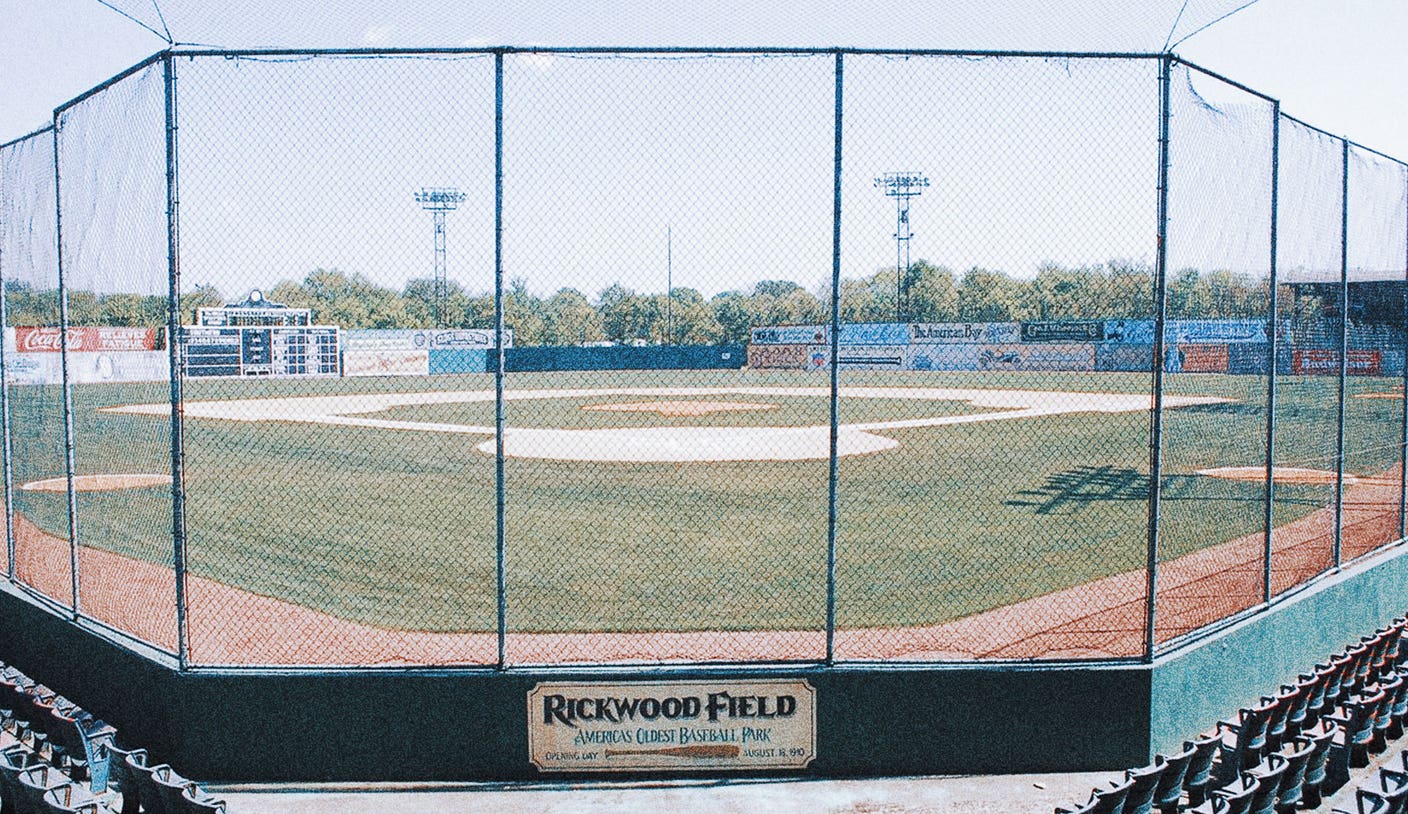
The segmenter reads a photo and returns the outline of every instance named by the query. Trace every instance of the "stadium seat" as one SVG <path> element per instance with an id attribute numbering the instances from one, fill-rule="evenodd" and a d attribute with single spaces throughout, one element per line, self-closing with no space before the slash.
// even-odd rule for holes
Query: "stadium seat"
<path id="1" fill-rule="evenodd" d="M 1287 767 L 1282 779 L 1280 788 L 1276 796 L 1275 809 L 1278 814 L 1288 814 L 1295 811 L 1304 798 L 1304 783 L 1308 763 L 1316 748 L 1312 741 L 1302 738 L 1298 738 L 1286 746 L 1281 754 L 1286 758 Z"/>
<path id="2" fill-rule="evenodd" d="M 167 814 L 182 814 L 185 808 L 184 793 L 188 788 L 192 788 L 196 786 L 194 782 L 180 775 L 168 765 L 155 767 L 149 776 L 154 784 L 161 800 L 162 807 Z M 146 798 L 144 794 L 143 800 L 145 806 Z"/>
<path id="3" fill-rule="evenodd" d="M 1262 697 L 1261 703 L 1271 707 L 1266 726 L 1266 740 L 1263 753 L 1276 752 L 1287 737 L 1288 718 L 1296 701 L 1297 692 L 1294 687 L 1284 688 L 1274 696 Z"/>
<path id="4" fill-rule="evenodd" d="M 183 801 L 185 805 L 183 814 L 221 814 L 225 811 L 226 805 L 224 801 L 216 798 L 205 793 L 193 784 L 183 792 Z"/>
<path id="5" fill-rule="evenodd" d="M 79 784 L 70 782 L 47 790 L 41 798 L 42 806 L 41 814 L 106 814 L 107 810 L 94 796 Z"/>
<path id="6" fill-rule="evenodd" d="M 110 771 L 110 763 L 107 757 L 107 746 L 114 740 L 116 729 L 78 708 L 66 713 L 56 709 L 51 714 L 51 743 L 59 747 L 74 767 L 76 780 L 85 780 L 94 792 L 101 793 L 107 789 Z"/>
<path id="7" fill-rule="evenodd" d="M 1279 754 L 1270 754 L 1262 763 L 1248 771 L 1247 775 L 1255 781 L 1255 787 L 1247 810 L 1249 814 L 1275 814 L 1277 799 L 1281 789 L 1283 779 L 1289 766 L 1287 759 Z"/>
<path id="8" fill-rule="evenodd" d="M 1332 814 L 1393 814 L 1391 803 L 1382 797 L 1367 790 L 1359 789 L 1356 793 L 1356 812 L 1351 812 L 1338 808 L 1332 809 Z"/>
<path id="9" fill-rule="evenodd" d="M 1085 804 L 1072 809 L 1056 808 L 1056 814 L 1122 814 L 1124 810 L 1124 804 L 1134 781 L 1127 778 L 1121 781 L 1112 781 L 1109 788 L 1096 788 L 1092 793 L 1091 797 Z"/>
<path id="10" fill-rule="evenodd" d="M 1124 778 L 1132 783 L 1125 797 L 1122 814 L 1149 814 L 1153 811 L 1155 794 L 1167 764 L 1161 756 L 1156 756 L 1154 762 L 1143 768 L 1127 770 Z"/>
<path id="11" fill-rule="evenodd" d="M 17 814 L 45 814 L 43 799 L 45 793 L 52 788 L 72 783 L 71 779 L 54 767 L 46 763 L 39 763 L 21 771 L 18 776 L 19 783 L 16 801 Z"/>
<path id="12" fill-rule="evenodd" d="M 132 780 L 132 791 L 143 812 L 150 814 L 167 814 L 160 788 L 151 775 L 158 770 L 170 770 L 169 766 L 165 764 L 147 765 L 145 752 L 137 751 L 127 757 L 126 764 Z M 126 810 L 128 793 L 124 791 L 124 810 Z"/>
<path id="13" fill-rule="evenodd" d="M 1208 797 L 1208 789 L 1213 782 L 1212 775 L 1213 764 L 1221 739 L 1220 733 L 1215 732 L 1185 744 L 1185 748 L 1190 747 L 1195 751 L 1189 762 L 1184 782 L 1184 790 L 1187 792 L 1190 806 L 1198 806 Z"/>
<path id="14" fill-rule="evenodd" d="M 1363 767 L 1369 765 L 1369 752 L 1373 737 L 1373 726 L 1375 717 L 1385 698 L 1385 692 L 1371 689 L 1368 693 L 1350 698 L 1341 705 L 1341 711 L 1325 717 L 1341 725 L 1344 732 L 1343 747 L 1348 751 L 1348 764 L 1352 767 Z M 1332 752 L 1339 747 L 1340 740 L 1337 736 L 1335 743 L 1331 748 Z"/>
<path id="15" fill-rule="evenodd" d="M 1389 705 L 1388 715 L 1389 723 L 1386 733 L 1389 740 L 1397 740 L 1405 735 L 1405 719 L 1408 715 L 1408 680 L 1404 680 L 1398 687 L 1396 694 Z M 1405 672 L 1399 671 L 1397 675 L 1404 676 Z"/>
<path id="16" fill-rule="evenodd" d="M 1164 770 L 1161 774 L 1153 798 L 1153 803 L 1162 814 L 1177 814 L 1189 765 L 1196 752 L 1196 747 L 1190 742 L 1186 742 L 1182 751 L 1168 756 L 1156 756 L 1156 762 L 1162 759 L 1165 763 Z"/>
<path id="17" fill-rule="evenodd" d="M 1266 744 L 1266 729 L 1275 705 L 1275 701 L 1240 710 L 1237 721 L 1219 720 L 1216 731 L 1222 736 L 1219 745 L 1219 762 L 1214 774 L 1217 786 L 1226 785 L 1239 777 L 1240 773 L 1260 763 Z"/>
<path id="18" fill-rule="evenodd" d="M 1386 677 L 1376 685 L 1386 696 L 1378 706 L 1372 724 L 1372 733 L 1370 751 L 1376 754 L 1384 751 L 1390 738 L 1390 730 L 1394 729 L 1393 716 L 1393 709 L 1398 698 L 1408 683 L 1401 674 L 1394 673 Z"/>
<path id="19" fill-rule="evenodd" d="M 17 811 L 16 802 L 20 794 L 18 777 L 20 772 L 42 762 L 37 755 L 24 745 L 14 745 L 0 751 L 0 814 L 13 814 Z"/>
<path id="20" fill-rule="evenodd" d="M 1312 700 L 1316 684 L 1316 679 L 1314 675 L 1300 677 L 1298 681 L 1291 685 L 1282 686 L 1282 691 L 1292 693 L 1288 710 L 1285 719 L 1285 740 L 1289 740 L 1299 735 L 1302 730 L 1314 723 L 1307 720 L 1308 709 Z"/>
<path id="21" fill-rule="evenodd" d="M 1319 806 L 1322 798 L 1321 791 L 1326 781 L 1328 752 L 1338 727 L 1333 721 L 1323 721 L 1302 733 L 1302 739 L 1310 741 L 1314 747 L 1307 761 L 1302 786 L 1303 803 L 1306 808 L 1315 808 Z"/>
<path id="22" fill-rule="evenodd" d="M 1381 768 L 1375 775 L 1374 780 L 1378 788 L 1369 789 L 1390 802 L 1390 810 L 1397 814 L 1402 814 L 1408 810 L 1408 774 L 1388 768 Z"/>
<path id="23" fill-rule="evenodd" d="M 122 796 L 121 814 L 137 814 L 140 809 L 140 795 L 132 769 L 128 765 L 129 759 L 138 761 L 143 766 L 147 761 L 147 754 L 145 749 L 126 750 L 119 746 L 115 740 L 106 744 L 104 761 L 109 766 L 108 789 L 118 791 Z"/>
<path id="24" fill-rule="evenodd" d="M 1253 795 L 1257 788 L 1257 780 L 1244 774 L 1231 783 L 1213 790 L 1206 801 L 1200 806 L 1191 810 L 1199 813 L 1216 814 L 1248 814 Z"/>

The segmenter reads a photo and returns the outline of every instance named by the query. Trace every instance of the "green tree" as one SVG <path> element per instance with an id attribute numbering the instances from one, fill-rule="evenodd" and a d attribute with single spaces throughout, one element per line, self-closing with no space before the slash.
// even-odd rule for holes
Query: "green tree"
<path id="1" fill-rule="evenodd" d="M 987 322 L 1011 321 L 1019 306 L 1017 287 L 1006 274 L 973 267 L 963 276 L 958 293 L 959 318 L 964 321 Z"/>
<path id="2" fill-rule="evenodd" d="M 553 345 L 578 345 L 605 340 L 601 314 L 580 291 L 572 288 L 563 288 L 551 296 L 544 304 L 544 312 L 546 321 L 544 339 L 545 343 Z"/>
<path id="3" fill-rule="evenodd" d="M 905 315 L 910 322 L 948 322 L 958 319 L 958 290 L 954 274 L 949 269 L 930 265 L 927 261 L 921 260 L 912 265 L 907 271 L 904 283 Z"/>

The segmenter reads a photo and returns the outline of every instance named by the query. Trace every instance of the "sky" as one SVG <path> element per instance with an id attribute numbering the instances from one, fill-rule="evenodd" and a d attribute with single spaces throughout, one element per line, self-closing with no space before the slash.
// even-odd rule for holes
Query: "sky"
<path id="1" fill-rule="evenodd" d="M 1157 52 L 1165 49 L 1280 100 L 1284 112 L 1379 151 L 1408 158 L 1408 100 L 1397 79 L 1408 74 L 1408 4 L 1398 0 L 1260 0 L 1217 22 L 1246 0 L 1165 0 L 948 4 L 921 12 L 904 2 L 604 2 L 396 3 L 350 0 L 322 4 L 197 0 L 0 0 L 0 143 L 45 125 L 55 107 L 168 44 L 154 30 L 182 43 L 231 47 L 628 46 L 943 48 Z M 819 287 L 830 273 L 831 67 L 830 58 L 604 63 L 560 57 L 517 57 L 506 66 L 505 269 L 542 294 L 570 284 L 592 294 L 614 281 L 645 291 L 663 288 L 663 275 L 708 294 L 775 277 Z M 456 185 L 471 195 L 448 220 L 449 275 L 473 292 L 487 289 L 492 262 L 492 77 L 489 59 L 448 62 L 401 62 L 374 70 L 350 63 L 194 65 L 182 70 L 182 273 L 232 296 L 322 267 L 341 267 L 393 287 L 430 270 L 430 220 L 409 199 L 418 185 Z M 863 276 L 894 262 L 896 209 L 873 184 L 883 171 L 921 170 L 934 182 L 912 206 L 912 254 L 960 269 L 980 264 L 1028 277 L 1043 263 L 1149 262 L 1153 174 L 1145 67 L 1097 63 L 937 64 L 856 59 L 847 63 L 842 274 Z M 122 139 L 79 138 L 85 125 L 98 134 L 158 109 L 159 75 L 124 82 L 122 95 L 80 109 L 70 140 L 88 190 L 67 197 L 86 212 L 111 211 L 120 199 L 127 214 L 66 244 L 71 275 L 124 290 L 159 283 L 160 235 L 131 225 L 160 213 L 160 130 L 128 126 Z M 1259 244 L 1237 239 L 1260 223 L 1199 220 L 1198 209 L 1236 204 L 1237 187 L 1184 199 L 1185 223 L 1201 229 L 1188 257 L 1225 267 L 1254 266 Z M 1260 115 L 1252 98 L 1191 79 L 1184 83 L 1225 122 Z M 112 248 L 134 244 L 146 241 L 124 268 L 114 269 Z M 1188 178 L 1227 178 L 1213 159 Z"/>

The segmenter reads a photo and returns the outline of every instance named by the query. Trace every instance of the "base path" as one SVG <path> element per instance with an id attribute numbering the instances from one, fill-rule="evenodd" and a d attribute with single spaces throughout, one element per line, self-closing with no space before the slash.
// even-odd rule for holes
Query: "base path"
<path id="1" fill-rule="evenodd" d="M 844 660 L 910 661 L 1132 657 L 1144 653 L 1147 574 L 1135 570 L 939 625 L 892 628 L 842 629 L 835 636 L 836 658 Z M 354 622 L 197 576 L 187 579 L 189 660 L 196 665 L 367 665 L 491 665 L 498 657 L 495 633 L 440 633 L 394 630 Z M 512 633 L 506 637 L 508 659 L 515 664 L 822 660 L 826 636 L 822 630 L 609 633 Z M 1163 563 L 1159 570 L 1156 641 L 1165 641 L 1262 602 L 1264 534 L 1254 533 Z M 171 652 L 176 650 L 175 578 L 170 568 L 84 546 L 77 553 L 81 613 Z M 1345 562 L 1397 539 L 1400 486 L 1396 469 L 1346 486 L 1344 506 L 1342 553 Z M 1326 507 L 1277 529 L 1273 535 L 1272 590 L 1279 593 L 1329 568 L 1334 511 Z M 15 516 L 16 570 L 20 582 L 65 606 L 71 606 L 70 545 Z"/>

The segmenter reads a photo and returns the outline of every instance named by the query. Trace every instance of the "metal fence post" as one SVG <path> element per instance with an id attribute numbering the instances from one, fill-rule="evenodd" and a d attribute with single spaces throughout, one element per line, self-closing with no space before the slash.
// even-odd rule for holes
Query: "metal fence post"
<path id="1" fill-rule="evenodd" d="M 1152 369 L 1152 389 L 1150 443 L 1150 480 L 1148 500 L 1147 553 L 1147 591 L 1145 661 L 1152 661 L 1156 644 L 1155 634 L 1162 458 L 1162 416 L 1166 314 L 1166 262 L 1168 226 L 1169 166 L 1172 55 L 1165 54 L 1159 60 L 1159 125 L 1157 209 L 1154 294 L 1155 300 L 1155 324 Z"/>
<path id="2" fill-rule="evenodd" d="M 830 404 L 828 495 L 826 629 L 826 665 L 835 664 L 836 599 L 836 573 L 839 467 L 838 462 L 839 388 L 838 357 L 841 258 L 842 170 L 842 143 L 844 67 L 843 53 L 838 51 L 835 56 L 833 184 L 833 247 L 831 285 L 830 366 Z"/>
<path id="3" fill-rule="evenodd" d="M 6 577 L 13 582 L 15 578 L 15 550 L 12 452 L 13 454 L 12 431 L 10 416 L 8 360 L 4 352 L 0 350 L 0 457 L 0 463 L 3 467 L 3 485 L 4 517 L 6 533 Z M 6 277 L 4 251 L 7 221 L 6 214 L 7 198 L 4 188 L 0 186 L 0 335 L 4 335 L 9 327 L 5 290 Z M 1 185 L 4 177 L 0 176 Z"/>
<path id="4" fill-rule="evenodd" d="M 504 446 L 505 419 L 504 398 L 504 369 L 505 365 L 503 289 L 503 49 L 495 52 L 495 212 L 494 216 L 495 356 L 495 411 L 496 559 L 497 633 L 497 669 L 506 668 L 506 629 L 507 607 L 506 582 L 506 496 Z"/>
<path id="5" fill-rule="evenodd" d="M 1408 487 L 1408 290 L 1402 296 L 1403 309 L 1401 313 L 1404 341 L 1403 347 L 1405 358 L 1402 380 L 1404 395 L 1401 404 L 1402 408 L 1401 423 L 1402 432 L 1400 444 L 1400 499 L 1398 532 L 1397 536 L 1400 541 L 1408 536 Z M 1405 279 L 1405 285 L 1408 286 L 1408 183 L 1405 183 Z M 1408 164 L 1404 164 L 1405 182 L 1408 182 Z"/>
<path id="6" fill-rule="evenodd" d="M 1280 102 L 1272 101 L 1272 145 L 1270 207 L 1269 281 L 1269 346 L 1268 387 L 1267 391 L 1265 525 L 1263 576 L 1263 600 L 1269 603 L 1272 595 L 1272 568 L 1275 486 L 1274 480 L 1277 392 L 1277 363 L 1279 350 L 1278 329 L 1279 323 L 1278 274 L 1279 166 L 1280 127 Z"/>
<path id="7" fill-rule="evenodd" d="M 180 330 L 179 200 L 177 82 L 173 55 L 168 52 L 164 57 L 166 179 L 168 294 L 167 334 L 171 412 L 170 435 L 172 478 L 172 511 L 173 563 L 177 628 L 177 656 L 179 669 L 186 670 L 189 660 L 187 572 L 187 537 L 184 484 L 183 390 Z"/>
<path id="8" fill-rule="evenodd" d="M 64 429 L 66 483 L 71 585 L 71 615 L 76 620 L 79 615 L 79 572 L 77 512 L 74 478 L 75 468 L 74 434 L 71 384 L 69 374 L 69 360 L 68 335 L 69 321 L 67 287 L 64 276 L 64 253 L 60 145 L 64 112 L 56 112 L 54 116 L 54 166 L 56 227 L 55 231 L 58 292 L 61 378 L 61 393 Z"/>
<path id="9" fill-rule="evenodd" d="M 1336 483 L 1333 546 L 1333 565 L 1337 568 L 1342 565 L 1343 508 L 1346 431 L 1347 412 L 1346 408 L 1348 365 L 1348 260 L 1347 256 L 1348 238 L 1349 142 L 1341 138 L 1342 152 L 1341 205 L 1341 237 L 1339 307 L 1341 321 L 1339 343 L 1339 376 L 1337 394 Z"/>

